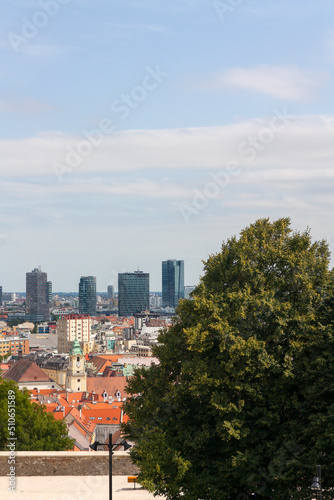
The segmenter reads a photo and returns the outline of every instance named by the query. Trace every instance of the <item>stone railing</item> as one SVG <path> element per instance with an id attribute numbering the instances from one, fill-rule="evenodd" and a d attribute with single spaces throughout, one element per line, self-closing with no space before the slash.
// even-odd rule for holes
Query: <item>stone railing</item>
<path id="1" fill-rule="evenodd" d="M 53 452 L 23 451 L 15 452 L 14 456 L 8 452 L 0 452 L 0 476 L 7 476 L 10 471 L 10 467 L 15 467 L 15 474 L 17 477 L 22 476 L 78 476 L 109 475 L 109 452 L 105 451 L 89 452 Z M 114 452 L 112 465 L 113 475 L 134 475 L 139 473 L 139 469 L 132 463 L 129 453 L 125 452 Z"/>

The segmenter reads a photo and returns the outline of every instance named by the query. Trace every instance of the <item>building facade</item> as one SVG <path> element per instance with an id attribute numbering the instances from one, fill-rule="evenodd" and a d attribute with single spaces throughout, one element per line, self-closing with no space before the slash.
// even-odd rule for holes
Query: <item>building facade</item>
<path id="1" fill-rule="evenodd" d="M 29 339 L 25 339 L 20 337 L 13 337 L 8 335 L 6 336 L 0 336 L 0 355 L 5 356 L 9 353 L 17 356 L 20 350 L 24 354 L 29 354 Z"/>
<path id="2" fill-rule="evenodd" d="M 84 352 L 88 352 L 92 349 L 91 334 L 91 317 L 87 314 L 75 314 L 71 315 L 64 315 L 59 318 L 57 322 L 58 346 L 58 353 L 68 353 L 75 339 L 77 338 Z"/>
<path id="3" fill-rule="evenodd" d="M 176 308 L 178 304 L 179 300 L 184 298 L 184 260 L 168 260 L 162 262 L 162 306 L 167 307 Z"/>
<path id="4" fill-rule="evenodd" d="M 52 302 L 52 283 L 51 281 L 47 281 L 47 303 L 50 305 Z"/>
<path id="5" fill-rule="evenodd" d="M 48 321 L 50 318 L 50 312 L 48 298 L 47 273 L 42 272 L 40 268 L 35 268 L 33 271 L 26 273 L 26 318 L 30 321 L 35 322 Z"/>
<path id="6" fill-rule="evenodd" d="M 96 278 L 92 276 L 85 276 L 80 278 L 79 287 L 79 313 L 83 314 L 96 315 L 96 301 L 97 303 L 96 294 Z"/>
<path id="7" fill-rule="evenodd" d="M 118 273 L 118 316 L 132 316 L 136 313 L 139 313 L 146 310 L 149 310 L 149 273 L 145 273 L 141 271 L 136 271 L 133 273 Z"/>

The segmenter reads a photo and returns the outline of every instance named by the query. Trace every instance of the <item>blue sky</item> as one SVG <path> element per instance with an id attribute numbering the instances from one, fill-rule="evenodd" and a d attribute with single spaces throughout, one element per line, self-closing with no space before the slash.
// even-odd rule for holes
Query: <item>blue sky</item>
<path id="1" fill-rule="evenodd" d="M 253 0 L 144 0 L 0 0 L 0 105 L 1 121 L 0 150 L 0 246 L 2 258 L 0 281 L 5 291 L 24 291 L 25 273 L 40 264 L 54 284 L 54 290 L 76 291 L 80 275 L 96 275 L 98 290 L 105 291 L 108 284 L 116 285 L 117 273 L 139 268 L 151 274 L 151 290 L 161 290 L 161 261 L 170 258 L 185 259 L 186 285 L 196 284 L 202 269 L 202 259 L 220 250 L 221 242 L 260 217 L 291 217 L 293 227 L 302 230 L 309 226 L 315 238 L 327 238 L 332 248 L 334 124 L 333 81 L 334 49 L 334 4 L 331 0 L 266 2 Z"/>

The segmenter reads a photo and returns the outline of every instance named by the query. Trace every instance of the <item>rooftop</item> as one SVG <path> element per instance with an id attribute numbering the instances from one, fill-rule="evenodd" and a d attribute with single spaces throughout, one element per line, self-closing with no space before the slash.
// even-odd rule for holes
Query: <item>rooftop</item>
<path id="1" fill-rule="evenodd" d="M 16 382 L 40 382 L 53 381 L 35 362 L 25 359 L 21 359 L 14 364 L 3 376 L 3 378 L 15 381 Z"/>

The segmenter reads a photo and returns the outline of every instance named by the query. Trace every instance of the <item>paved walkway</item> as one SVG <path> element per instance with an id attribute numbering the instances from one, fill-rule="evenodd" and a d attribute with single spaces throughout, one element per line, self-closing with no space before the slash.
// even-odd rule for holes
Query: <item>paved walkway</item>
<path id="1" fill-rule="evenodd" d="M 0 496 L 1 500 L 109 500 L 109 476 L 45 476 L 23 477 L 17 477 L 16 486 L 16 492 L 8 491 L 8 481 L 6 477 L 0 477 Z M 127 483 L 127 476 L 113 476 L 113 500 L 162 500 L 166 497 L 155 497 L 150 493 L 138 486 L 134 489 L 132 484 Z"/>

